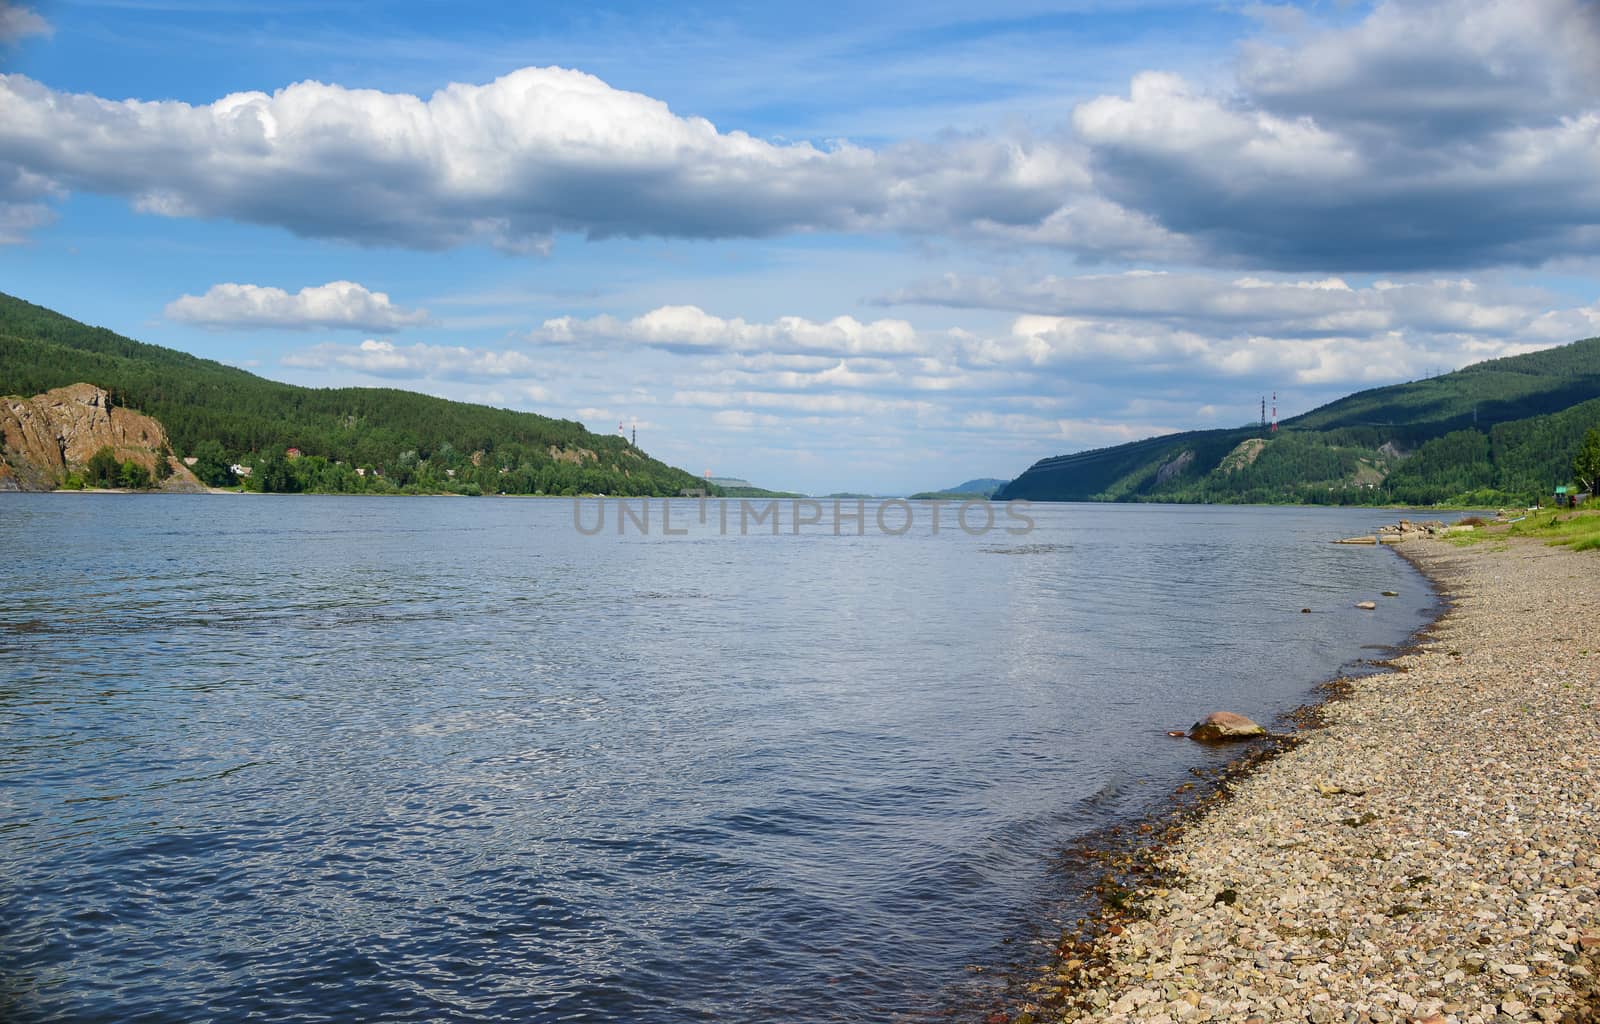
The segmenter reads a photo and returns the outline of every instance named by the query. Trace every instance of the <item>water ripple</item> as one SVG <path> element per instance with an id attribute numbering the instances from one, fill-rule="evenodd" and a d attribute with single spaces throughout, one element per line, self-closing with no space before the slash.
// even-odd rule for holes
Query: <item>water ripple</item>
<path id="1" fill-rule="evenodd" d="M 1029 538 L 935 537 L 577 537 L 565 503 L 334 498 L 173 500 L 0 495 L 0 548 L 15 556 L 0 632 L 0 1007 L 6 1021 L 462 1021 L 923 1020 L 966 988 L 964 965 L 1008 961 L 1007 941 L 1032 934 L 1077 898 L 1053 854 L 1074 836 L 1149 808 L 1211 755 L 1161 735 L 1218 706 L 1270 720 L 1368 645 L 1393 644 L 1419 623 L 1428 600 L 1418 579 L 1388 551 L 1332 548 L 1326 537 L 1370 531 L 1382 514 L 1332 510 L 1035 507 L 1040 529 Z M 1351 601 L 1389 588 L 1406 594 L 1377 616 L 1348 612 Z"/>

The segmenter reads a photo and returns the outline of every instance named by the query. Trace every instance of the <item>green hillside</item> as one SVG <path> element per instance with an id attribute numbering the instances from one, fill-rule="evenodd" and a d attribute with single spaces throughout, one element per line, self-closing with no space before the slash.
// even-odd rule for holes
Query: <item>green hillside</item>
<path id="1" fill-rule="evenodd" d="M 0 293 L 0 394 L 31 395 L 80 381 L 106 388 L 116 403 L 155 417 L 166 427 L 176 455 L 200 457 L 196 474 L 214 484 L 227 482 L 227 467 L 236 461 L 256 467 L 250 486 L 281 490 L 356 491 L 438 491 L 566 494 L 675 495 L 683 488 L 703 486 L 704 481 L 643 454 L 620 437 L 592 434 L 579 423 L 382 388 L 305 388 L 271 381 L 232 367 L 86 325 L 20 299 Z M 283 458 L 291 446 L 304 454 L 300 459 Z"/>
<path id="2" fill-rule="evenodd" d="M 1493 504 L 1539 499 L 1570 477 L 1572 456 L 1586 431 L 1600 425 L 1600 337 L 1540 352 L 1479 363 L 1438 377 L 1359 392 L 1283 422 L 1278 433 L 1265 435 L 1258 427 L 1187 432 L 1042 460 L 996 494 L 999 499 L 1218 502 Z"/>
<path id="3" fill-rule="evenodd" d="M 999 489 L 1006 485 L 1009 481 L 997 478 L 975 478 L 942 490 L 913 493 L 910 497 L 914 500 L 966 500 L 991 498 Z"/>

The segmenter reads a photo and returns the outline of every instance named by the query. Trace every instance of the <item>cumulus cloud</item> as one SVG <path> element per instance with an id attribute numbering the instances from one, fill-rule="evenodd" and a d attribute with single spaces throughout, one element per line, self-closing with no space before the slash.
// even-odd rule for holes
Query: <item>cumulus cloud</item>
<path id="1" fill-rule="evenodd" d="M 0 43 L 10 43 L 28 36 L 52 34 L 53 28 L 47 20 L 30 8 L 0 0 Z"/>
<path id="2" fill-rule="evenodd" d="M 1135 76 L 1127 96 L 1104 96 L 1079 106 L 1072 117 L 1077 138 L 1090 150 L 1096 192 L 1229 263 L 1274 269 L 1397 270 L 1541 263 L 1553 258 L 1600 251 L 1600 24 L 1595 6 L 1586 0 L 1537 0 L 1511 5 L 1492 0 L 1389 0 L 1351 27 L 1304 34 L 1288 44 L 1253 43 L 1243 49 L 1234 91 L 1205 91 L 1175 75 L 1149 72 Z"/>
<path id="3" fill-rule="evenodd" d="M 1078 379 L 1156 379 L 1180 375 L 1190 380 L 1239 377 L 1308 384 L 1403 378 L 1412 374 L 1411 349 L 1370 339 L 1287 339 L 1247 335 L 1230 338 L 1210 338 L 1188 331 L 1148 325 L 1113 324 L 1056 317 L 1026 316 L 1017 319 L 1009 336 L 987 339 L 971 347 L 974 360 L 981 364 L 1025 363 L 1037 368 L 1068 368 Z"/>
<path id="4" fill-rule="evenodd" d="M 1370 16 L 1344 29 L 1308 35 L 1293 46 L 1254 41 L 1241 48 L 1239 75 L 1241 86 L 1259 107 L 1285 117 L 1309 117 L 1335 131 L 1403 142 L 1408 148 L 1558 119 L 1593 105 L 1600 80 L 1600 15 L 1591 0 L 1530 0 L 1514 4 L 1474 0 L 1411 0 L 1378 4 Z"/>
<path id="5" fill-rule="evenodd" d="M 370 291 L 356 282 L 336 281 L 320 286 L 306 287 L 293 295 L 281 289 L 248 284 L 226 283 L 214 285 L 201 296 L 185 295 L 167 305 L 165 312 L 167 319 L 214 328 L 263 328 L 286 329 L 339 328 L 376 332 L 394 330 L 427 322 L 426 310 L 407 310 L 394 305 L 386 293 Z"/>
<path id="6" fill-rule="evenodd" d="M 528 336 L 531 341 L 561 344 L 583 343 L 637 345 L 678 352 L 715 351 L 752 352 L 782 355 L 830 354 L 859 355 L 914 353 L 919 350 L 918 334 L 908 322 L 887 319 L 864 323 L 845 315 L 822 323 L 798 317 L 783 317 L 767 323 L 717 317 L 695 306 L 664 306 L 625 321 L 608 315 L 587 319 L 567 317 L 549 319 Z"/>
<path id="7" fill-rule="evenodd" d="M 0 245 L 19 244 L 26 241 L 33 230 L 54 221 L 55 215 L 48 202 L 62 197 L 65 193 L 55 183 L 41 176 L 17 167 L 8 167 L 0 161 Z"/>
<path id="8" fill-rule="evenodd" d="M 1007 333 L 965 339 L 960 346 L 967 365 L 978 368 L 1021 368 L 1098 381 L 1231 380 L 1263 387 L 1292 384 L 1330 388 L 1392 382 L 1576 339 L 1600 323 L 1595 307 L 1551 308 L 1553 297 L 1530 288 L 1486 288 L 1471 280 L 1381 281 L 1355 288 L 1340 278 L 1285 279 L 1135 272 L 1008 284 L 996 280 L 949 277 L 901 294 L 925 302 L 1029 311 L 1014 318 Z"/>
<path id="9" fill-rule="evenodd" d="M 1383 280 L 1355 288 L 1339 277 L 1227 276 L 1197 273 L 1134 271 L 1107 275 L 1052 276 L 1024 281 L 951 275 L 894 292 L 882 301 L 1015 311 L 1065 317 L 1155 321 L 1207 332 L 1244 330 L 1287 337 L 1309 337 L 1405 330 L 1478 334 L 1511 334 L 1528 329 L 1546 309 L 1551 296 L 1526 288 L 1487 288 L 1469 279 Z"/>
<path id="10" fill-rule="evenodd" d="M 601 354 L 622 346 L 676 357 L 663 365 L 681 367 L 669 379 L 680 395 L 720 408 L 758 402 L 825 415 L 861 414 L 856 398 L 923 404 L 1070 394 L 1080 386 L 1185 388 L 1197 381 L 1242 391 L 1296 385 L 1325 391 L 1390 382 L 1573 340 L 1600 328 L 1600 306 L 1563 307 L 1556 297 L 1536 288 L 1487 285 L 1465 278 L 1379 280 L 1355 286 L 1342 278 L 1137 272 L 1018 281 L 951 276 L 897 293 L 892 300 L 1013 312 L 1007 327 L 986 331 L 917 328 L 905 320 L 858 321 L 847 317 L 824 323 L 786 316 L 766 323 L 719 317 L 695 307 L 664 307 L 636 317 L 555 318 L 531 334 L 534 341 Z"/>
<path id="11" fill-rule="evenodd" d="M 292 367 L 317 370 L 344 369 L 376 376 L 400 378 L 458 380 L 528 377 L 551 372 L 549 367 L 518 351 L 480 349 L 457 346 L 438 346 L 419 343 L 408 346 L 398 346 L 386 339 L 366 339 L 358 345 L 325 343 L 285 356 L 282 364 Z"/>
<path id="12" fill-rule="evenodd" d="M 872 148 L 846 142 L 771 141 L 676 113 L 665 102 L 562 68 L 522 68 L 485 84 L 453 84 L 424 97 L 313 82 L 229 95 L 204 105 L 64 93 L 20 75 L 0 76 L 0 176 L 23 169 L 58 186 L 121 196 L 153 216 L 219 218 L 280 227 L 303 236 L 429 250 L 483 242 L 514 252 L 544 252 L 557 232 L 603 237 L 750 238 L 801 232 L 898 232 L 1057 247 L 1085 261 L 1139 260 L 1232 265 L 1260 270 L 1401 271 L 1530 264 L 1600 252 L 1600 16 L 1593 0 L 1383 0 L 1353 24 L 1319 25 L 1307 14 L 1256 4 L 1268 34 L 1240 46 L 1232 81 L 1209 89 L 1158 69 L 1137 74 L 1126 93 L 1082 102 L 1057 133 L 952 136 Z"/>
<path id="13" fill-rule="evenodd" d="M 936 413 L 939 407 L 933 402 L 913 398 L 876 396 L 859 394 L 800 394 L 778 391 L 702 391 L 684 390 L 675 392 L 671 398 L 673 404 L 715 409 L 725 409 L 732 407 L 796 412 L 824 416 L 887 416 L 901 414 Z"/>
<path id="14" fill-rule="evenodd" d="M 63 93 L 20 75 L 0 76 L 0 159 L 73 188 L 125 196 L 142 212 L 173 217 L 219 217 L 286 228 L 300 235 L 434 250 L 479 240 L 516 250 L 539 249 L 559 230 L 591 236 L 759 237 L 794 231 L 899 228 L 927 231 L 979 220 L 1005 226 L 1038 222 L 1057 209 L 1065 192 L 1088 182 L 1083 170 L 1061 145 L 1035 140 L 979 137 L 870 149 L 848 144 L 774 143 L 673 113 L 661 100 L 612 87 L 582 72 L 553 67 L 520 69 L 484 85 L 451 84 L 427 98 L 304 81 L 270 93 L 236 93 L 205 105 Z"/>
<path id="15" fill-rule="evenodd" d="M 13 245 L 26 243 L 34 230 L 50 223 L 55 219 L 55 215 L 50 208 L 42 204 L 0 202 L 0 245 Z"/>

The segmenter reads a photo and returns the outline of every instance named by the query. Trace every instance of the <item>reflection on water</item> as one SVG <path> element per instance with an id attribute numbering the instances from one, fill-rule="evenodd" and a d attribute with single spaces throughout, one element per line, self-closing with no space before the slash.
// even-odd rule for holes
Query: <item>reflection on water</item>
<path id="1" fill-rule="evenodd" d="M 1389 551 L 1326 545 L 1327 538 L 1372 530 L 1384 512 L 1035 505 L 1033 534 L 720 535 L 683 509 L 689 537 L 577 535 L 567 502 L 495 500 L 0 495 L 0 544 L 10 568 L 0 622 L 0 1016 L 8 1020 L 516 1021 L 873 1020 L 925 1013 L 963 981 L 963 965 L 1006 960 L 1005 941 L 1056 910 L 1049 855 L 1075 835 L 1150 806 L 1214 753 L 1162 735 L 1217 707 L 1270 720 L 1369 644 L 1394 644 L 1421 623 L 1428 599 L 1421 581 Z M 1349 607 L 1388 588 L 1402 593 L 1375 616 Z"/>

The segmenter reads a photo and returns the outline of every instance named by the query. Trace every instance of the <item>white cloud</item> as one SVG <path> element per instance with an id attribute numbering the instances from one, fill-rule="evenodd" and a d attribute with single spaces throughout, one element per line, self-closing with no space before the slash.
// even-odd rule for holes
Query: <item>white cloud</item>
<path id="1" fill-rule="evenodd" d="M 821 416 L 886 416 L 896 414 L 930 414 L 936 412 L 937 406 L 931 402 L 905 398 L 894 398 L 854 394 L 802 394 L 774 391 L 702 391 L 686 390 L 673 393 L 671 400 L 673 404 L 715 409 L 737 407 L 748 410 L 753 408 L 795 412 Z"/>
<path id="2" fill-rule="evenodd" d="M 1175 432 L 1174 428 L 1153 423 L 1097 418 L 1048 417 L 1017 413 L 1000 413 L 984 410 L 965 414 L 960 420 L 961 427 L 991 435 L 1048 439 L 1076 448 L 1104 447 Z"/>
<path id="3" fill-rule="evenodd" d="M 287 329 L 342 328 L 367 331 L 390 331 L 427 322 L 426 310 L 407 310 L 394 305 L 386 293 L 371 291 L 352 281 L 335 281 L 321 286 L 307 287 L 294 294 L 272 287 L 230 283 L 214 284 L 203 296 L 185 295 L 169 304 L 164 311 L 168 319 L 216 328 L 266 328 Z"/>
<path id="4" fill-rule="evenodd" d="M 26 243 L 34 230 L 50 223 L 56 218 L 54 212 L 46 205 L 34 203 L 12 203 L 0 201 L 0 245 L 13 245 Z"/>
<path id="5" fill-rule="evenodd" d="M 637 345 L 679 352 L 709 351 L 744 352 L 781 355 L 836 354 L 847 355 L 898 355 L 919 352 L 921 343 L 915 330 L 906 321 L 883 319 L 866 324 L 846 315 L 822 323 L 798 317 L 782 317 L 766 323 L 716 317 L 695 306 L 665 306 L 625 321 L 607 315 L 584 320 L 568 317 L 550 319 L 528 336 L 531 341 L 564 344 L 576 343 Z"/>
<path id="6" fill-rule="evenodd" d="M 0 159 L 0 245 L 19 244 L 26 241 L 32 231 L 53 221 L 56 216 L 46 201 L 60 199 L 66 194 L 56 184 L 41 176 L 17 167 L 8 167 Z"/>
<path id="7" fill-rule="evenodd" d="M 515 253 L 545 252 L 560 231 L 603 237 L 744 238 L 803 232 L 885 232 L 1058 247 L 1084 261 L 1151 260 L 1272 270 L 1387 271 L 1536 264 L 1600 253 L 1600 19 L 1592 0 L 1384 0 L 1350 24 L 1320 25 L 1311 14 L 1255 5 L 1269 34 L 1241 45 L 1233 80 L 1206 88 L 1169 71 L 1133 75 L 1127 95 L 1100 96 L 1074 108 L 1069 131 L 953 136 L 881 146 L 765 140 L 673 112 L 665 102 L 562 68 L 522 68 L 485 84 L 451 84 L 426 98 L 308 81 L 265 92 L 236 93 L 204 105 L 64 93 L 20 75 L 0 76 L 0 171 L 23 169 L 66 188 L 120 195 L 149 215 L 229 219 L 279 227 L 304 236 L 431 250 L 484 242 Z"/>
<path id="8" fill-rule="evenodd" d="M 0 0 L 0 43 L 10 43 L 32 35 L 51 35 L 54 30 L 47 20 L 30 8 Z"/>
<path id="9" fill-rule="evenodd" d="M 434 346 L 420 343 L 401 347 L 388 340 L 368 339 L 358 345 L 322 344 L 284 356 L 283 364 L 291 367 L 322 370 L 345 369 L 376 376 L 418 379 L 468 379 L 535 376 L 549 373 L 551 368 L 518 351 L 480 349 L 455 346 Z M 537 397 L 547 394 L 540 388 Z"/>
<path id="10" fill-rule="evenodd" d="M 948 276 L 895 293 L 889 300 L 1020 312 L 1006 332 L 959 337 L 956 345 L 966 368 L 1051 375 L 1139 388 L 1160 381 L 1232 381 L 1265 388 L 1288 383 L 1332 389 L 1391 382 L 1571 341 L 1600 331 L 1600 305 L 1560 307 L 1558 297 L 1539 289 L 1485 284 L 1469 279 L 1380 280 L 1358 287 L 1339 277 L 1297 278 L 1137 271 L 1128 273 L 1025 280 Z M 1048 389 L 1045 378 L 1035 377 L 1032 388 Z"/>
<path id="11" fill-rule="evenodd" d="M 1549 347 L 1554 342 L 1517 340 L 1509 337 L 1402 330 L 1314 337 L 1282 337 L 1245 332 L 1212 337 L 1157 322 L 1098 321 L 1025 314 L 1014 321 L 1010 334 L 968 342 L 967 355 L 976 367 L 1023 368 L 1068 374 L 1075 381 L 1100 381 L 1125 389 L 1183 382 L 1213 387 L 1230 378 L 1247 387 L 1269 388 L 1294 384 L 1334 389 L 1392 383 L 1475 362 Z"/>
<path id="12" fill-rule="evenodd" d="M 1502 335 L 1524 329 L 1548 308 L 1549 296 L 1531 289 L 1487 288 L 1469 279 L 1425 279 L 1381 280 L 1364 287 L 1354 287 L 1338 276 L 1309 278 L 1170 272 L 1133 271 L 1106 275 L 1050 276 L 1033 280 L 950 275 L 894 292 L 884 301 L 1017 311 L 1072 318 L 1154 320 L 1204 333 L 1245 330 L 1288 336 L 1322 336 L 1404 329 Z"/>
<path id="13" fill-rule="evenodd" d="M 1018 225 L 1041 221 L 1088 179 L 1075 159 L 1058 144 L 1022 138 L 973 138 L 874 150 L 848 144 L 774 143 L 674 113 L 659 99 L 613 88 L 594 76 L 560 68 L 523 68 L 483 85 L 451 84 L 428 98 L 303 81 L 270 93 L 235 93 L 207 105 L 132 99 L 121 102 L 55 91 L 22 75 L 0 76 L 0 149 L 5 161 L 74 188 L 127 196 L 140 211 L 166 216 L 221 217 L 282 227 L 301 235 L 437 250 L 479 240 L 518 251 L 541 250 L 555 231 L 574 231 L 591 236 L 758 237 L 793 231 L 901 228 L 921 232 L 979 221 Z"/>
<path id="14" fill-rule="evenodd" d="M 715 426 L 736 431 L 744 431 L 758 429 L 770 429 L 781 426 L 786 422 L 783 418 L 767 414 L 760 414 L 745 410 L 719 410 L 711 415 L 710 419 Z"/>
<path id="15" fill-rule="evenodd" d="M 1373 134 L 1411 146 L 1421 141 L 1529 124 L 1530 120 L 1559 118 L 1593 103 L 1600 80 L 1600 14 L 1589 0 L 1524 0 L 1515 4 L 1483 0 L 1412 0 L 1378 4 L 1369 16 L 1345 28 L 1301 35 L 1295 46 L 1255 42 L 1241 48 L 1239 81 L 1256 105 L 1291 116 L 1307 116 L 1344 134 Z"/>
<path id="16" fill-rule="evenodd" d="M 1600 253 L 1600 10 L 1589 0 L 1387 0 L 1351 27 L 1297 32 L 1292 44 L 1249 43 L 1243 48 L 1234 89 L 1204 90 L 1174 74 L 1147 72 L 1134 77 L 1128 95 L 1096 98 L 1073 112 L 1077 139 L 1089 149 L 1096 192 L 1219 260 L 1252 267 L 1393 270 L 1542 263 L 1558 257 Z"/>

